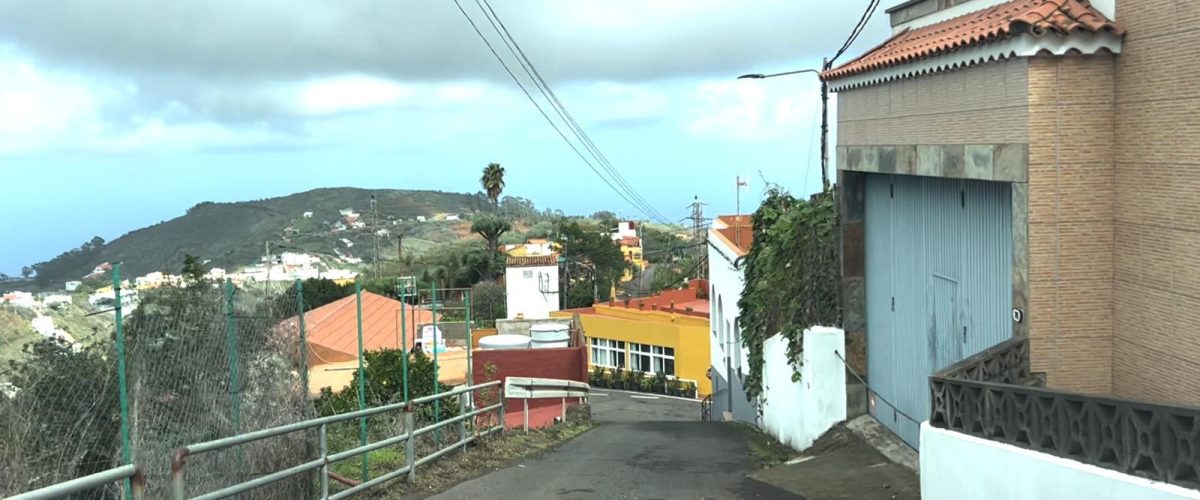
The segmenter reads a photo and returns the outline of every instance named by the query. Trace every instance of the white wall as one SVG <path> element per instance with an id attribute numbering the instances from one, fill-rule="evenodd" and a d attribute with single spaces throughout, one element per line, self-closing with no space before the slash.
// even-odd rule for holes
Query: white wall
<path id="1" fill-rule="evenodd" d="M 1200 499 L 1200 491 L 1193 490 L 1140 478 L 1058 457 L 930 426 L 926 421 L 921 428 L 920 464 L 921 496 L 926 500 L 1016 499 L 1025 500 L 1052 500 L 1072 498 L 1095 500 L 1157 500 Z"/>
<path id="2" fill-rule="evenodd" d="M 710 303 L 710 350 L 711 366 L 724 368 L 726 351 L 730 350 L 740 357 L 741 366 L 747 367 L 748 353 L 739 343 L 734 343 L 735 334 L 727 328 L 733 324 L 740 313 L 737 304 L 744 286 L 744 271 L 735 268 L 730 260 L 736 258 L 736 254 L 718 238 L 714 237 L 709 239 L 713 244 L 708 247 L 709 278 L 712 289 L 709 299 Z M 738 358 L 730 362 L 734 367 L 735 375 Z M 714 246 L 721 247 L 723 251 L 718 251 Z"/>
<path id="3" fill-rule="evenodd" d="M 801 375 L 800 381 L 792 382 L 793 366 L 788 362 L 787 351 L 788 341 L 778 334 L 764 342 L 762 430 L 794 449 L 802 452 L 834 425 L 846 419 L 846 376 L 844 367 L 838 355 L 845 357 L 844 332 L 840 329 L 824 327 L 812 327 L 804 333 Z"/>
<path id="4" fill-rule="evenodd" d="M 525 319 L 539 319 L 548 318 L 550 312 L 559 310 L 559 274 L 557 266 L 541 266 L 539 267 L 510 267 L 506 269 L 506 295 L 507 317 L 512 320 L 522 313 Z"/>

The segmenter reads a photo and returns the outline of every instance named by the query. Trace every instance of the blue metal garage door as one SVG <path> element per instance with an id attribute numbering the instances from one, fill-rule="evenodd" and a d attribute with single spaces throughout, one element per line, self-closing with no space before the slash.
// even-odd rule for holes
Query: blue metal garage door
<path id="1" fill-rule="evenodd" d="M 929 418 L 928 375 L 1011 336 L 1011 215 L 1010 184 L 1004 183 L 896 175 L 869 175 L 867 183 L 866 201 L 867 319 L 869 382 L 877 393 L 871 409 L 873 415 L 913 447 L 919 446 L 919 422 Z"/>

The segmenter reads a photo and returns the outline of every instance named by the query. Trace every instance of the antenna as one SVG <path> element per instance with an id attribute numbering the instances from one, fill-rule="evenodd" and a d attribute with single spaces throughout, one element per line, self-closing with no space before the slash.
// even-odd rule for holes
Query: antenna
<path id="1" fill-rule="evenodd" d="M 740 206 L 740 196 L 743 188 L 749 189 L 749 180 L 748 175 L 745 179 L 741 176 L 737 176 L 735 185 L 736 197 L 736 211 L 734 227 L 735 239 L 735 244 L 740 248 L 740 235 L 742 226 Z"/>

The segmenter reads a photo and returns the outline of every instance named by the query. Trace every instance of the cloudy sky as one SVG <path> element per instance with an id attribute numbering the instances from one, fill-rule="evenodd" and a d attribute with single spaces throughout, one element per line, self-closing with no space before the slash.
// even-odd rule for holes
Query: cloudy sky
<path id="1" fill-rule="evenodd" d="M 214 0 L 185 2 L 152 0 L 0 0 L 0 235 L 0 271 L 15 275 L 21 266 L 50 257 L 97 234 L 111 240 L 128 231 L 174 217 L 199 201 L 234 201 L 283 195 L 318 187 L 343 186 L 477 191 L 479 170 L 493 160 L 507 167 L 508 192 L 572 214 L 609 209 L 630 217 L 644 216 L 607 187 L 565 144 L 511 79 L 451 0 Z M 694 195 L 709 203 L 708 213 L 733 213 L 735 176 L 752 177 L 743 207 L 754 208 L 765 179 L 802 193 L 818 189 L 818 84 L 812 75 L 737 81 L 737 74 L 813 68 L 840 46 L 868 1 L 758 0 L 747 2 L 703 0 L 492 0 L 492 7 L 559 98 L 629 184 L 668 218 L 682 218 Z M 474 0 L 461 4 L 525 84 L 534 89 Z M 888 36 L 882 7 L 848 56 L 858 54 Z"/>

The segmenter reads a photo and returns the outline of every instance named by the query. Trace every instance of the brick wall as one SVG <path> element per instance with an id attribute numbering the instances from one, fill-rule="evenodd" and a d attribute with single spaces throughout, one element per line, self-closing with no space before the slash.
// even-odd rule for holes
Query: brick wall
<path id="1" fill-rule="evenodd" d="M 494 380 L 502 381 L 508 376 L 559 379 L 587 382 L 587 353 L 584 347 L 570 348 L 503 350 L 478 350 L 473 352 L 473 377 L 476 384 Z M 551 423 L 562 412 L 550 410 L 560 408 L 562 403 L 559 399 L 529 400 L 531 415 L 530 427 L 541 427 Z M 517 416 L 523 411 L 523 400 L 513 400 L 506 403 L 507 422 L 512 426 L 518 425 L 523 421 Z M 494 372 L 489 375 L 489 367 L 494 367 Z M 574 401 L 568 401 L 568 405 L 573 405 Z"/>
<path id="2" fill-rule="evenodd" d="M 1049 387 L 1065 390 L 1105 394 L 1112 392 L 1112 333 L 1114 181 L 1112 151 L 1114 128 L 1113 105 L 1113 56 L 1034 57 L 1029 61 L 1029 160 L 1028 183 L 1029 302 L 1028 318 L 1033 371 L 1046 373 Z"/>
<path id="3" fill-rule="evenodd" d="M 1121 55 L 1117 57 L 1115 76 L 1116 111 L 1113 327 L 1113 392 L 1119 396 L 1200 406 L 1200 112 L 1200 85 L 1200 10 L 1191 0 L 1122 0 L 1118 2 L 1118 19 L 1128 30 Z"/>
<path id="4" fill-rule="evenodd" d="M 1028 109 L 1026 105 L 1027 80 L 1026 59 L 1017 59 L 992 63 L 961 70 L 944 72 L 839 92 L 837 103 L 837 145 L 900 145 L 1025 143 L 1028 139 L 1026 127 Z"/>

